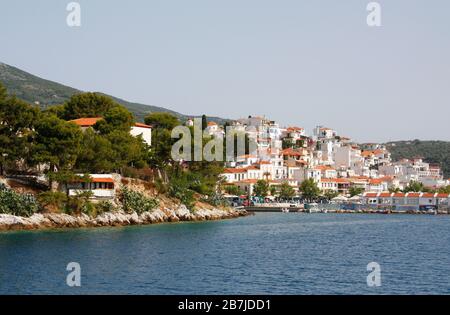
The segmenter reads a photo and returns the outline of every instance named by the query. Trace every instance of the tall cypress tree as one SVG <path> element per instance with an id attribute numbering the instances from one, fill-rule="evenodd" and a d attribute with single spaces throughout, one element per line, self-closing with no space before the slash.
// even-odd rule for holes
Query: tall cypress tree
<path id="1" fill-rule="evenodd" d="M 205 130 L 207 127 L 207 119 L 206 115 L 202 115 L 202 130 Z"/>

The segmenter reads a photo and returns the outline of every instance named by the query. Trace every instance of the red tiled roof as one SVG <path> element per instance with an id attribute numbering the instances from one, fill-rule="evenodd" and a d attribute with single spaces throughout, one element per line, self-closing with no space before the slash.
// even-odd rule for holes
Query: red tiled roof
<path id="1" fill-rule="evenodd" d="M 336 179 L 328 178 L 322 178 L 319 180 L 323 183 L 337 183 Z"/>
<path id="2" fill-rule="evenodd" d="M 300 152 L 296 151 L 291 148 L 288 148 L 281 151 L 282 156 L 283 155 L 290 156 L 302 156 L 302 154 Z"/>
<path id="3" fill-rule="evenodd" d="M 321 179 L 320 180 L 320 181 L 326 183 L 324 182 L 329 183 L 349 183 L 349 180 L 345 178 L 323 178 Z"/>
<path id="4" fill-rule="evenodd" d="M 242 169 L 232 168 L 226 168 L 224 171 L 224 173 L 244 173 L 245 171 L 245 170 L 241 168 Z"/>
<path id="5" fill-rule="evenodd" d="M 292 126 L 294 127 L 288 127 L 287 130 L 289 132 L 299 131 L 303 131 L 304 129 L 305 128 L 298 127 Z"/>
<path id="6" fill-rule="evenodd" d="M 391 197 L 392 193 L 388 192 L 384 192 L 380 194 L 379 197 L 386 197 L 384 198 L 388 197 Z"/>
<path id="7" fill-rule="evenodd" d="M 147 128 L 151 129 L 152 127 L 152 126 L 141 123 L 135 123 L 135 127 L 143 128 Z"/>
<path id="8" fill-rule="evenodd" d="M 407 197 L 419 197 L 420 195 L 420 193 L 413 192 L 409 192 L 411 193 L 408 193 Z"/>
<path id="9" fill-rule="evenodd" d="M 92 181 L 94 183 L 114 183 L 114 180 L 111 178 L 92 178 L 91 182 Z"/>
<path id="10" fill-rule="evenodd" d="M 328 165 L 319 165 L 314 168 L 317 170 L 325 171 L 328 170 L 333 170 L 335 169 Z"/>
<path id="11" fill-rule="evenodd" d="M 361 154 L 362 157 L 368 157 L 374 154 L 373 153 L 372 151 L 362 151 Z"/>
<path id="12" fill-rule="evenodd" d="M 97 122 L 98 121 L 102 119 L 101 117 L 97 117 L 93 118 L 81 118 L 69 121 L 79 125 L 77 126 L 85 127 L 89 127 L 95 125 Z"/>
<path id="13" fill-rule="evenodd" d="M 76 124 L 81 127 L 90 127 L 96 124 L 99 120 L 104 119 L 101 117 L 84 117 L 86 118 L 81 118 L 69 121 Z M 152 126 L 141 123 L 135 123 L 134 126 L 142 128 L 152 128 Z"/>
<path id="14" fill-rule="evenodd" d="M 365 197 L 374 198 L 372 197 L 377 197 L 378 193 L 367 193 L 366 192 Z"/>

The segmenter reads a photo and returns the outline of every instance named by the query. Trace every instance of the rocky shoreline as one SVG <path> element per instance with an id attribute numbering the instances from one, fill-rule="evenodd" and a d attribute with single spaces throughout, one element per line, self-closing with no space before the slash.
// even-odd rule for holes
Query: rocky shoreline
<path id="1" fill-rule="evenodd" d="M 84 214 L 77 216 L 73 216 L 66 214 L 51 213 L 35 214 L 30 217 L 22 217 L 6 214 L 0 214 L 0 231 L 35 230 L 67 228 L 111 227 L 118 226 L 145 225 L 169 222 L 192 221 L 199 221 L 218 220 L 236 218 L 249 215 L 248 211 L 231 209 L 227 210 L 215 209 L 200 209 L 193 212 L 189 211 L 183 204 L 175 209 L 162 208 L 149 212 L 145 212 L 139 215 L 136 212 L 129 214 L 122 211 L 104 213 L 94 218 Z"/>

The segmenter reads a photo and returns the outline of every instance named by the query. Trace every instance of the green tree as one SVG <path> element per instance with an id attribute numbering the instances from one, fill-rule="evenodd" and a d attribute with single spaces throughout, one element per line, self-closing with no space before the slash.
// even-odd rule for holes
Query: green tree
<path id="1" fill-rule="evenodd" d="M 253 192 L 255 196 L 261 197 L 265 197 L 268 195 L 269 189 L 269 184 L 267 181 L 263 180 L 258 180 L 255 185 L 254 187 L 254 191 Z"/>
<path id="2" fill-rule="evenodd" d="M 202 115 L 202 130 L 205 130 L 207 128 L 208 124 L 206 115 Z"/>
<path id="3" fill-rule="evenodd" d="M 401 192 L 401 189 L 397 187 L 389 187 L 388 190 L 390 193 L 397 193 Z"/>
<path id="4" fill-rule="evenodd" d="M 145 123 L 153 126 L 152 133 L 152 146 L 149 155 L 149 165 L 160 170 L 165 170 L 169 165 L 173 164 L 171 153 L 172 147 L 176 140 L 171 138 L 171 133 L 172 129 L 181 124 L 177 117 L 169 113 L 157 112 L 146 116 Z"/>
<path id="5" fill-rule="evenodd" d="M 152 125 L 154 129 L 163 129 L 170 130 L 170 131 L 177 126 L 181 124 L 178 118 L 173 115 L 169 113 L 163 112 L 155 112 L 145 117 L 145 123 L 149 125 Z"/>
<path id="6" fill-rule="evenodd" d="M 34 130 L 34 125 L 39 115 L 38 109 L 14 97 L 5 97 L 5 90 L 0 87 L 0 170 L 3 174 L 4 168 L 9 165 L 11 166 L 19 160 L 25 161 L 29 161 L 31 157 L 31 149 L 35 133 Z"/>
<path id="7" fill-rule="evenodd" d="M 338 196 L 340 194 L 336 191 L 329 190 L 325 191 L 324 196 L 326 199 L 330 200 Z"/>
<path id="8" fill-rule="evenodd" d="M 320 195 L 321 192 L 319 188 L 312 178 L 303 181 L 300 186 L 299 189 L 302 194 L 303 198 L 310 201 L 317 199 Z"/>
<path id="9" fill-rule="evenodd" d="M 75 169 L 76 169 L 83 173 L 107 173 L 112 171 L 116 167 L 115 154 L 111 142 L 105 137 L 97 133 L 93 129 L 89 128 L 83 133 L 81 144 L 81 149 L 76 162 Z"/>
<path id="10" fill-rule="evenodd" d="M 107 111 L 104 115 L 102 120 L 99 120 L 94 127 L 98 131 L 103 134 L 108 134 L 113 131 L 120 130 L 128 132 L 130 131 L 131 127 L 134 123 L 133 115 L 123 106 L 115 106 Z"/>
<path id="11" fill-rule="evenodd" d="M 63 116 L 66 120 L 70 120 L 79 118 L 84 117 L 102 117 L 111 109 L 120 105 L 111 98 L 106 96 L 99 93 L 93 93 L 89 92 L 87 93 L 83 93 L 77 94 L 71 97 L 69 101 L 64 104 L 64 112 Z"/>
<path id="12" fill-rule="evenodd" d="M 49 171 L 52 172 L 67 170 L 71 170 L 75 163 L 81 149 L 82 131 L 77 125 L 63 120 L 55 116 L 44 116 L 36 123 L 36 144 L 34 148 L 34 154 L 33 159 L 35 163 L 45 163 L 49 165 Z"/>
<path id="13" fill-rule="evenodd" d="M 149 149 L 141 137 L 133 137 L 129 132 L 121 130 L 115 130 L 105 136 L 107 140 L 111 143 L 113 154 L 112 159 L 114 168 L 117 172 L 122 173 L 122 168 L 125 166 L 132 166 L 138 168 L 145 167 Z"/>
<path id="14" fill-rule="evenodd" d="M 449 194 L 450 194 L 450 185 L 444 187 L 440 187 L 438 190 L 438 193 Z"/>
<path id="15" fill-rule="evenodd" d="M 7 90 L 0 81 L 0 104 L 3 104 L 4 100 L 5 102 L 8 96 Z"/>
<path id="16" fill-rule="evenodd" d="M 278 190 L 276 186 L 270 186 L 269 191 L 271 196 L 276 197 L 278 194 Z"/>
<path id="17" fill-rule="evenodd" d="M 64 119 L 65 111 L 65 106 L 63 105 L 55 105 L 45 108 L 42 112 L 42 114 L 47 115 L 53 115 L 58 117 Z"/>
<path id="18" fill-rule="evenodd" d="M 237 186 L 235 185 L 228 185 L 224 187 L 225 192 L 230 195 L 234 195 L 239 196 L 245 194 L 245 192 Z"/>
<path id="19" fill-rule="evenodd" d="M 404 191 L 405 193 L 410 192 L 423 192 L 427 190 L 421 182 L 415 181 L 410 181 L 408 185 L 404 188 Z"/>
<path id="20" fill-rule="evenodd" d="M 281 185 L 280 186 L 280 191 L 279 195 L 281 199 L 288 200 L 294 197 L 295 196 L 295 192 L 294 188 L 290 185 L 288 181 L 283 181 Z"/>
<path id="21" fill-rule="evenodd" d="M 352 186 L 352 187 L 349 188 L 349 193 L 351 197 L 362 194 L 365 191 L 364 188 Z"/>

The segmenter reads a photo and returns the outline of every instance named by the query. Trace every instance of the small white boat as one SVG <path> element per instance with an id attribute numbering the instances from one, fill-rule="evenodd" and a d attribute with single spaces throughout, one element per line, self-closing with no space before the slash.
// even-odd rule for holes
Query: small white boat
<path id="1" fill-rule="evenodd" d="M 318 213 L 322 211 L 319 208 L 317 203 L 308 203 L 310 204 L 306 204 L 305 207 L 307 213 Z"/>
<path id="2" fill-rule="evenodd" d="M 289 213 L 289 209 L 287 208 L 283 208 L 280 210 L 284 213 Z"/>

